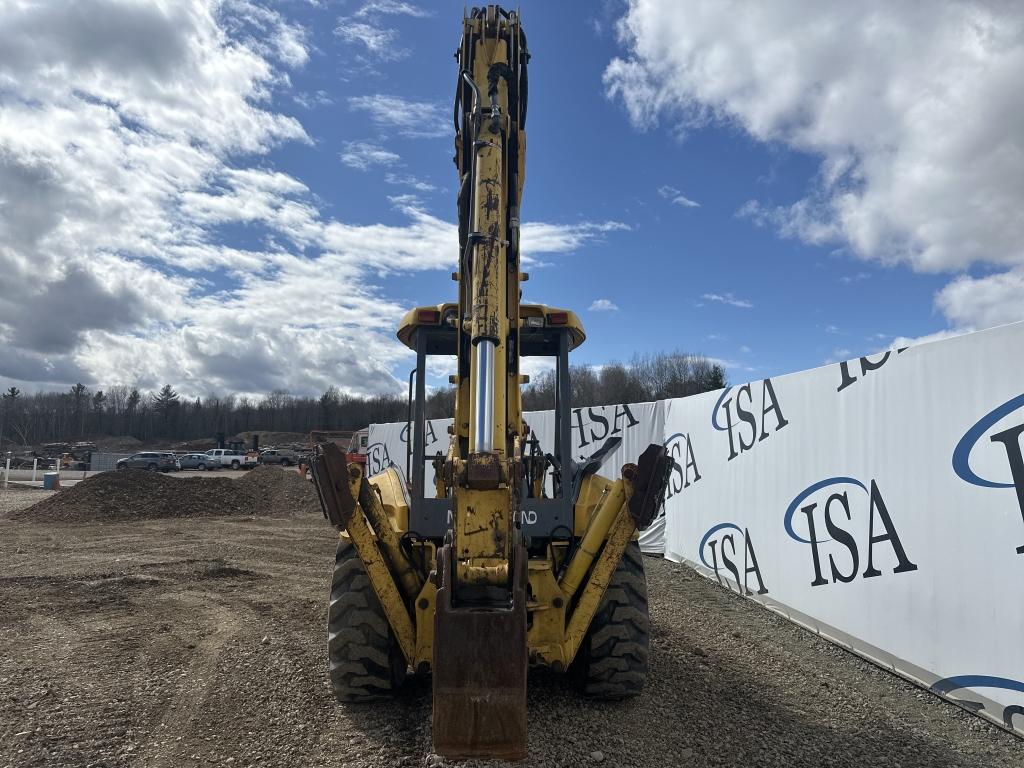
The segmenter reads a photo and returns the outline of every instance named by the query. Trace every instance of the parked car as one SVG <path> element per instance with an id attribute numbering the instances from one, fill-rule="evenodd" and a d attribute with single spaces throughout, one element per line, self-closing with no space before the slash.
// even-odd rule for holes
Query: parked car
<path id="1" fill-rule="evenodd" d="M 175 471 L 178 467 L 174 454 L 161 452 L 140 452 L 125 458 L 119 459 L 116 463 L 116 470 L 122 470 L 132 468 L 166 472 Z"/>
<path id="2" fill-rule="evenodd" d="M 221 467 L 229 467 L 234 470 L 245 468 L 250 468 L 256 465 L 257 460 L 255 456 L 249 455 L 244 451 L 232 449 L 212 449 L 205 452 L 207 456 L 213 457 L 219 460 Z"/>
<path id="3" fill-rule="evenodd" d="M 204 471 L 219 469 L 221 465 L 219 459 L 204 453 L 193 453 L 184 455 L 179 458 L 180 465 L 182 469 L 194 469 Z"/>
<path id="4" fill-rule="evenodd" d="M 296 451 L 289 449 L 268 449 L 261 452 L 259 458 L 259 462 L 265 464 L 279 464 L 286 467 L 291 466 L 298 463 L 300 457 Z"/>
<path id="5" fill-rule="evenodd" d="M 182 468 L 178 457 L 175 453 L 171 452 L 161 452 L 161 456 L 162 455 L 174 461 L 173 471 L 181 471 Z"/>

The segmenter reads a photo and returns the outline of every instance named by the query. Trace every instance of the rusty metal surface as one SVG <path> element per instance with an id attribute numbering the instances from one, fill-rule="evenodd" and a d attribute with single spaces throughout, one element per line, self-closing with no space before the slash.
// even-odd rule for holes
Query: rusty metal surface
<path id="1" fill-rule="evenodd" d="M 467 484 L 469 488 L 477 490 L 490 490 L 498 488 L 501 478 L 500 457 L 494 453 L 483 452 L 470 454 L 467 463 Z"/>
<path id="2" fill-rule="evenodd" d="M 337 444 L 329 443 L 320 446 L 320 452 L 313 458 L 312 469 L 314 482 L 325 518 L 335 527 L 346 528 L 356 507 L 356 501 L 349 487 L 346 457 Z"/>
<path id="3" fill-rule="evenodd" d="M 627 478 L 633 481 L 633 493 L 629 501 L 629 511 L 638 529 L 642 531 L 650 525 L 664 501 L 665 492 L 674 461 L 669 455 L 665 446 L 651 443 L 640 456 L 632 478 Z"/>
<path id="4" fill-rule="evenodd" d="M 435 752 L 449 759 L 483 758 L 513 760 L 525 758 L 527 751 L 526 686 L 528 661 L 525 593 L 527 562 L 525 550 L 520 546 L 515 549 L 515 583 L 511 608 L 477 608 L 452 604 L 451 551 L 445 546 L 438 557 L 441 585 L 437 593 L 433 669 L 433 740 Z"/>

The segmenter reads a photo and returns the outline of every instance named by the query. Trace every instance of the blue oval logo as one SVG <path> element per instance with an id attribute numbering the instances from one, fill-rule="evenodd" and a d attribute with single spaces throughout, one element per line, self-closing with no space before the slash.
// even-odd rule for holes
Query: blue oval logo
<path id="1" fill-rule="evenodd" d="M 725 529 L 734 529 L 742 534 L 743 530 L 736 524 L 726 522 L 714 526 L 706 532 L 701 541 L 698 550 L 701 562 L 708 568 L 714 568 L 705 558 L 704 551 L 706 546 L 711 537 L 719 531 Z"/>
<path id="2" fill-rule="evenodd" d="M 793 527 L 793 518 L 802 501 L 820 489 L 833 485 L 850 484 L 858 487 L 868 493 L 866 486 L 857 479 L 850 477 L 834 477 L 828 478 L 811 485 L 803 491 L 792 501 L 787 509 L 784 520 L 784 526 L 787 534 L 796 541 L 807 544 L 812 543 L 810 539 L 806 539 L 797 534 Z M 814 543 L 824 543 L 831 539 L 817 539 Z"/>
<path id="3" fill-rule="evenodd" d="M 1018 692 L 1024 694 L 1024 682 L 1008 678 L 985 675 L 965 675 L 946 678 L 935 682 L 929 689 L 943 695 L 947 695 L 953 691 L 964 689 L 981 688 L 994 688 Z M 1014 730 L 1013 718 L 1024 714 L 1024 706 L 1016 704 L 1003 707 L 1002 718 L 1004 727 Z M 964 706 L 964 700 L 957 700 Z M 978 704 L 979 708 L 983 705 Z"/>
<path id="4" fill-rule="evenodd" d="M 970 456 L 976 444 L 984 435 L 991 428 L 1002 419 L 1017 409 L 1024 407 L 1024 394 L 1021 394 L 1001 405 L 983 417 L 967 431 L 955 447 L 952 458 L 953 471 L 962 479 L 968 483 L 982 487 L 993 488 L 1014 488 L 1013 482 L 1004 483 L 986 479 L 979 476 L 970 466 Z"/>
<path id="5" fill-rule="evenodd" d="M 670 447 L 672 443 L 676 441 L 676 440 L 685 439 L 686 435 L 680 432 L 681 433 L 676 433 L 667 438 L 662 444 L 666 447 Z"/>
<path id="6" fill-rule="evenodd" d="M 733 387 L 729 387 L 725 388 L 715 405 L 712 414 L 711 422 L 714 429 L 718 431 L 726 431 L 727 427 L 721 426 L 717 421 L 717 414 L 721 405 L 730 392 Z"/>
<path id="7" fill-rule="evenodd" d="M 937 692 L 947 694 L 955 690 L 967 688 L 997 688 L 1024 693 L 1024 682 L 1002 677 L 983 675 L 964 675 L 946 678 L 938 681 L 932 685 L 931 689 Z"/>

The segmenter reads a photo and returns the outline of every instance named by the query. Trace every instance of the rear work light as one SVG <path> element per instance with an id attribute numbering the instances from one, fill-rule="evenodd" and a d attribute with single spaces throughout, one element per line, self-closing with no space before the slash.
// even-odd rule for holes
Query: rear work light
<path id="1" fill-rule="evenodd" d="M 541 316 L 529 316 L 524 318 L 524 326 L 531 328 L 539 328 L 544 326 L 544 318 Z"/>
<path id="2" fill-rule="evenodd" d="M 417 311 L 417 322 L 424 324 L 438 324 L 440 320 L 440 312 L 437 310 L 422 309 Z"/>
<path id="3" fill-rule="evenodd" d="M 552 312 L 547 315 L 549 325 L 566 325 L 568 322 L 568 312 Z"/>

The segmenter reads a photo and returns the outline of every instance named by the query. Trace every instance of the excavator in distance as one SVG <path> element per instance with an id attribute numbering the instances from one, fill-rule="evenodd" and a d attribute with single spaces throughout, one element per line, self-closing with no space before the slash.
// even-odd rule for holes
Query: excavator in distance
<path id="1" fill-rule="evenodd" d="M 369 478 L 332 442 L 319 447 L 312 470 L 326 519 L 341 532 L 331 589 L 328 623 L 328 653 L 332 690 L 341 702 L 366 702 L 393 695 L 409 672 L 432 675 L 434 752 L 448 758 L 522 759 L 527 753 L 527 670 L 532 664 L 567 673 L 585 696 L 618 699 L 639 694 L 647 675 L 648 619 L 646 583 L 637 537 L 660 509 L 673 462 L 662 445 L 652 444 L 614 480 L 599 475 L 603 459 L 619 445 L 616 437 L 581 462 L 572 456 L 568 354 L 586 339 L 579 317 L 567 309 L 521 303 L 520 207 L 525 171 L 529 52 L 518 14 L 490 4 L 464 14 L 454 112 L 459 221 L 458 290 L 454 301 L 411 309 L 401 321 L 397 337 L 417 355 L 410 379 L 411 478 L 395 465 Z M 554 359 L 557 386 L 553 451 L 545 452 L 523 418 L 521 357 L 540 356 Z M 456 404 L 447 455 L 425 453 L 427 356 L 455 358 Z M 435 479 L 426 483 L 426 462 L 433 464 Z"/>

